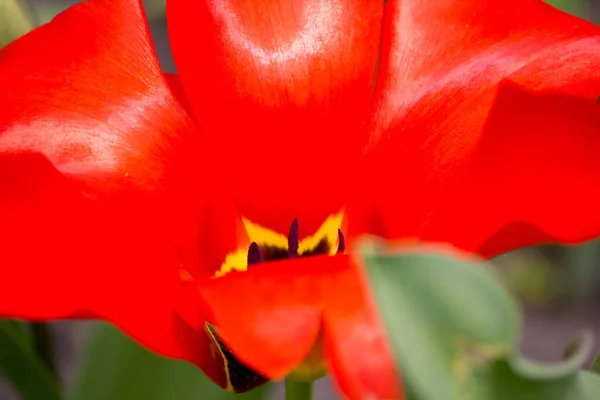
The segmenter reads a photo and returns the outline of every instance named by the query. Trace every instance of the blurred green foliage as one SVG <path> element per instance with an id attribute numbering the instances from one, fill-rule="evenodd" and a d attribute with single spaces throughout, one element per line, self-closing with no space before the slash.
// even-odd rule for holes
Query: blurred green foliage
<path id="1" fill-rule="evenodd" d="M 556 7 L 578 16 L 585 17 L 585 10 L 586 0 L 546 0 L 547 3 L 551 4 Z"/>
<path id="2" fill-rule="evenodd" d="M 57 14 L 61 12 L 71 5 L 79 1 L 76 0 L 30 0 L 36 15 L 40 22 L 41 23 L 47 23 Z M 166 0 L 144 0 L 145 10 L 149 20 L 152 20 L 160 18 L 164 18 L 166 7 Z"/>
<path id="3" fill-rule="evenodd" d="M 11 380 L 12 384 L 23 400 L 61 400 L 62 396 L 54 376 L 47 366 L 35 351 L 31 332 L 28 325 L 19 321 L 0 321 L 0 371 Z"/>
<path id="4" fill-rule="evenodd" d="M 600 374 L 600 354 L 598 354 L 593 362 L 591 367 L 590 368 L 591 371 L 597 374 Z"/>
<path id="5" fill-rule="evenodd" d="M 242 400 L 256 400 L 266 398 L 269 392 L 269 386 L 264 386 L 245 394 L 233 395 L 224 391 L 207 378 L 197 367 L 185 362 L 164 358 L 145 349 L 111 325 L 98 323 L 91 341 L 87 343 L 83 358 L 79 362 L 78 375 L 75 387 L 68 399 L 73 400 L 196 400 L 200 399 L 223 400 L 231 399 Z"/>
<path id="6" fill-rule="evenodd" d="M 500 272 L 498 275 L 503 282 L 518 299 L 527 304 L 540 307 L 549 305 L 561 299 L 560 290 L 560 283 L 555 265 L 546 257 L 538 251 L 526 250 L 528 251 L 513 252 L 502 256 L 496 259 L 494 263 Z"/>
<path id="7" fill-rule="evenodd" d="M 559 245 L 541 246 L 516 251 L 505 254 L 493 260 L 494 265 L 498 270 L 500 279 L 504 282 L 507 288 L 522 302 L 526 305 L 536 307 L 548 307 L 556 305 L 589 301 L 593 301 L 598 292 L 600 284 L 600 242 L 594 241 L 577 246 L 563 246 Z"/>
<path id="8" fill-rule="evenodd" d="M 375 299 L 387 330 L 397 363 L 401 366 L 401 376 L 408 399 L 431 400 L 445 399 L 468 400 L 540 399 L 549 400 L 596 400 L 600 391 L 600 376 L 579 370 L 592 349 L 593 339 L 588 334 L 582 338 L 564 361 L 549 365 L 540 364 L 524 359 L 518 352 L 518 341 L 521 330 L 519 313 L 513 300 L 502 288 L 489 269 L 474 262 L 431 253 L 401 252 L 394 254 L 393 249 L 386 249 L 386 253 L 372 252 L 363 254 L 363 259 Z"/>
<path id="9" fill-rule="evenodd" d="M 0 48 L 32 29 L 33 25 L 32 17 L 28 12 L 28 4 L 20 0 L 0 0 Z"/>

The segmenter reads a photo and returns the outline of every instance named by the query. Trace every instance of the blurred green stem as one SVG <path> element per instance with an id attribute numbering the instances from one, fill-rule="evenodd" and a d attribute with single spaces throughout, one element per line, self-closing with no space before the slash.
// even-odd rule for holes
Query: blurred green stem
<path id="1" fill-rule="evenodd" d="M 33 339 L 33 344 L 36 352 L 40 358 L 46 365 L 56 382 L 58 379 L 54 357 L 53 341 L 51 329 L 47 323 L 31 323 L 31 328 Z"/>
<path id="2" fill-rule="evenodd" d="M 573 248 L 568 248 L 566 254 L 567 278 L 570 282 L 569 290 L 572 292 L 567 294 L 576 299 L 582 299 L 589 295 L 593 290 L 598 281 L 598 274 L 597 269 L 600 258 L 600 242 L 596 240 L 578 246 Z"/>
<path id="3" fill-rule="evenodd" d="M 285 396 L 286 400 L 312 400 L 313 396 L 313 382 L 302 382 L 296 381 L 286 378 L 285 381 Z"/>

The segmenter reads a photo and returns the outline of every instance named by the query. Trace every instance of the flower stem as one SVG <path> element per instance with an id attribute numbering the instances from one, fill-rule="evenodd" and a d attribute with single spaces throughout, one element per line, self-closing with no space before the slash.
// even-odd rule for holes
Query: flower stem
<path id="1" fill-rule="evenodd" d="M 31 323 L 31 328 L 34 346 L 36 352 L 40 358 L 46 365 L 56 381 L 58 378 L 54 359 L 52 334 L 50 327 L 45 323 Z"/>
<path id="2" fill-rule="evenodd" d="M 286 400 L 312 400 L 313 396 L 313 382 L 303 382 L 292 380 L 286 377 L 285 382 L 285 396 Z"/>

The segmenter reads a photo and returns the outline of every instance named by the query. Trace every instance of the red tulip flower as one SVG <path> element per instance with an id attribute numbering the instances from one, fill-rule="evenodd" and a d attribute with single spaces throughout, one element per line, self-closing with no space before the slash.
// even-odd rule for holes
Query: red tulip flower
<path id="1" fill-rule="evenodd" d="M 220 385 L 239 392 L 265 381 L 289 375 L 312 378 L 329 369 L 344 394 L 353 399 L 401 397 L 401 391 L 391 354 L 361 275 L 360 258 L 352 253 L 356 238 L 366 233 L 393 240 L 440 241 L 488 257 L 523 246 L 552 241 L 576 243 L 598 236 L 600 225 L 600 29 L 536 0 L 388 0 L 314 0 L 169 0 L 167 6 L 171 44 L 179 75 L 163 75 L 152 47 L 141 6 L 137 0 L 92 0 L 75 6 L 0 51 L 0 316 L 30 319 L 105 318 L 155 352 L 195 363 Z"/>

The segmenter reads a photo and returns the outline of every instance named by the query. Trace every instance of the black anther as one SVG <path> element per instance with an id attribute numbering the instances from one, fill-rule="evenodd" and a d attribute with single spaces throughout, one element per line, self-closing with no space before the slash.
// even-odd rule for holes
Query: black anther
<path id="1" fill-rule="evenodd" d="M 249 247 L 247 257 L 247 265 L 249 266 L 261 263 L 264 261 L 263 256 L 259 247 L 256 242 L 252 242 Z"/>
<path id="2" fill-rule="evenodd" d="M 294 219 L 290 227 L 288 238 L 288 257 L 292 258 L 298 256 L 299 241 L 299 230 L 298 219 Z"/>
<path id="3" fill-rule="evenodd" d="M 345 239 L 341 229 L 338 229 L 338 240 L 339 242 L 337 252 L 339 254 L 343 253 L 345 250 Z"/>

